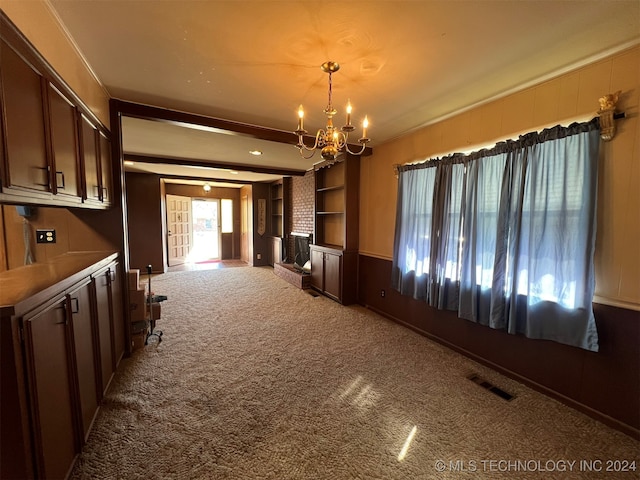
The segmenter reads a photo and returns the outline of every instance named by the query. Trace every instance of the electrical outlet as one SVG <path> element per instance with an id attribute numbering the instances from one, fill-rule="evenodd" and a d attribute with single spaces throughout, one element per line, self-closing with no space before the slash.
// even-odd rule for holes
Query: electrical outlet
<path id="1" fill-rule="evenodd" d="M 56 243 L 56 233 L 55 229 L 36 229 L 36 243 L 47 243 L 49 244 Z"/>
<path id="2" fill-rule="evenodd" d="M 257 260 L 261 260 L 262 256 L 261 253 L 257 253 Z"/>
<path id="3" fill-rule="evenodd" d="M 383 288 L 380 292 L 381 297 L 385 297 L 386 293 L 384 289 Z"/>

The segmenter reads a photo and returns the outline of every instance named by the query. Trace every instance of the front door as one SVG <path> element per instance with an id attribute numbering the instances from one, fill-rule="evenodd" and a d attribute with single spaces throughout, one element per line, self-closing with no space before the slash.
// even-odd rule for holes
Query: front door
<path id="1" fill-rule="evenodd" d="M 191 249 L 192 230 L 191 213 L 191 198 L 173 195 L 166 195 L 167 202 L 168 256 L 168 262 L 169 266 L 173 266 L 185 263 L 187 257 Z"/>

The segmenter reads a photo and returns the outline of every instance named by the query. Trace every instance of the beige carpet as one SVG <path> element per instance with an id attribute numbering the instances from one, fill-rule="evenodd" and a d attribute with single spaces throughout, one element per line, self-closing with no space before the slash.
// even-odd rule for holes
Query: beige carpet
<path id="1" fill-rule="evenodd" d="M 326 297 L 313 297 L 275 276 L 270 268 L 245 268 L 169 273 L 153 279 L 153 290 L 170 298 L 162 304 L 164 339 L 159 345 L 150 345 L 123 361 L 71 477 L 78 479 L 448 479 L 506 478 L 541 479 L 592 478 L 614 479 L 639 478 L 639 473 L 606 472 L 607 460 L 613 468 L 620 469 L 613 461 L 634 461 L 640 470 L 639 442 L 361 307 L 343 307 Z M 517 397 L 509 403 L 467 379 L 473 371 Z"/>

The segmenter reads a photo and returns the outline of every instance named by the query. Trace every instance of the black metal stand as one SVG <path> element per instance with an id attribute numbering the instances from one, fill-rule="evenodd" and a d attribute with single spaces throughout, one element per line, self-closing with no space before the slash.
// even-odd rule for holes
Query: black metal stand
<path id="1" fill-rule="evenodd" d="M 153 301 L 155 296 L 152 295 L 151 288 L 151 279 L 152 265 L 147 265 L 148 281 L 148 294 L 147 296 L 148 300 L 149 330 L 146 337 L 145 341 L 145 345 L 148 345 L 149 338 L 155 336 L 158 340 L 158 345 L 162 340 L 163 332 L 159 330 L 155 330 L 156 321 L 153 317 Z"/>

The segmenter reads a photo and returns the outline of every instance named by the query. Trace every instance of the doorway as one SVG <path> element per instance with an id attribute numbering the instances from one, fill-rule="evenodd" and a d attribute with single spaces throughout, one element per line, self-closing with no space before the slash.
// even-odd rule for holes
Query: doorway
<path id="1" fill-rule="evenodd" d="M 220 231 L 220 203 L 219 199 L 192 199 L 193 244 L 187 260 L 190 263 L 205 263 L 220 261 L 220 246 L 221 242 Z"/>

